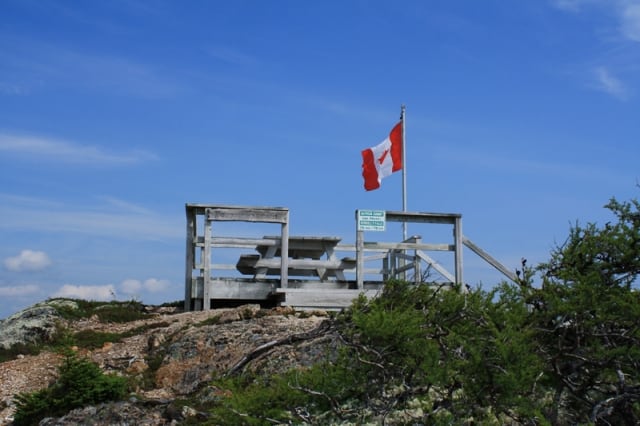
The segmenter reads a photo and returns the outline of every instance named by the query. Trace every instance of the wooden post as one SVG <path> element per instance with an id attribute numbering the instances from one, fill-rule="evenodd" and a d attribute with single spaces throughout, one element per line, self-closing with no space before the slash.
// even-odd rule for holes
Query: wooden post
<path id="1" fill-rule="evenodd" d="M 281 279 L 281 288 L 288 288 L 288 271 L 289 249 L 288 250 L 289 242 L 289 212 L 287 209 L 285 219 L 281 223 L 281 269 L 280 273 Z"/>
<path id="2" fill-rule="evenodd" d="M 462 257 L 463 251 L 462 221 L 463 219 L 459 216 L 455 218 L 454 225 L 454 236 L 455 270 L 455 274 L 456 284 L 463 284 L 463 261 Z"/>
<path id="3" fill-rule="evenodd" d="M 356 276 L 357 288 L 360 290 L 364 289 L 364 231 L 358 230 L 356 238 Z"/>
<path id="4" fill-rule="evenodd" d="M 195 251 L 194 242 L 196 235 L 196 216 L 194 210 L 187 205 L 185 206 L 186 214 L 186 251 L 185 274 L 185 285 L 184 308 L 184 312 L 191 311 L 193 308 L 191 302 L 193 291 L 193 275 Z"/>
<path id="5" fill-rule="evenodd" d="M 415 285 L 420 283 L 422 278 L 421 276 L 420 259 L 418 255 L 418 249 L 414 250 L 414 260 L 413 258 L 414 266 L 414 281 Z M 419 243 L 418 244 L 422 243 L 422 241 L 421 237 L 417 237 L 413 239 L 414 244 L 415 243 Z"/>
<path id="6" fill-rule="evenodd" d="M 210 310 L 211 306 L 210 297 L 211 275 L 211 247 L 212 225 L 212 220 L 205 216 L 204 225 L 204 236 L 203 259 L 202 259 L 204 275 L 203 280 L 203 310 Z"/>

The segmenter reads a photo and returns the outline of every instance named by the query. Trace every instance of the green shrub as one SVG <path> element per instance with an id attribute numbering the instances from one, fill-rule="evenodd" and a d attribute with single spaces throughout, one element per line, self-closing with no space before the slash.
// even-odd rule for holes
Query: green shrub
<path id="1" fill-rule="evenodd" d="M 184 300 L 177 300 L 175 301 L 162 303 L 162 304 L 158 306 L 162 307 L 174 307 L 179 309 L 183 309 L 184 307 Z"/>
<path id="2" fill-rule="evenodd" d="M 106 342 L 118 342 L 123 336 L 119 333 L 102 332 L 88 329 L 79 331 L 73 334 L 72 340 L 76 346 L 92 350 L 103 347 Z"/>
<path id="3" fill-rule="evenodd" d="M 291 424 L 292 416 L 289 409 L 306 404 L 309 398 L 302 393 L 294 390 L 288 384 L 287 375 L 264 378 L 254 378 L 246 376 L 223 380 L 216 382 L 216 387 L 224 390 L 220 401 L 214 407 L 211 412 L 211 416 L 207 424 L 217 425 L 222 424 L 260 425 L 269 424 Z"/>
<path id="4" fill-rule="evenodd" d="M 135 301 L 131 301 L 127 302 L 111 302 L 108 304 L 98 307 L 95 311 L 100 321 L 104 323 L 110 322 L 115 323 L 124 323 L 146 318 L 148 317 L 148 314 L 144 312 L 142 303 Z"/>
<path id="5" fill-rule="evenodd" d="M 72 336 L 68 329 L 64 327 L 62 323 L 57 323 L 55 327 L 55 331 L 49 336 L 47 341 L 41 341 L 33 343 L 17 343 L 7 348 L 0 348 L 0 362 L 4 362 L 16 359 L 20 355 L 38 355 L 44 350 L 50 349 L 51 347 L 55 348 L 70 347 L 73 341 Z"/>
<path id="6" fill-rule="evenodd" d="M 16 359 L 20 355 L 38 355 L 41 350 L 41 345 L 18 343 L 8 348 L 0 348 L 0 363 Z"/>
<path id="7" fill-rule="evenodd" d="M 20 393 L 15 398 L 17 409 L 14 420 L 15 426 L 37 424 L 42 418 L 62 416 L 72 409 L 103 402 L 118 400 L 125 397 L 127 390 L 127 380 L 122 377 L 105 375 L 96 364 L 84 358 L 78 357 L 74 352 L 66 350 L 62 365 L 58 368 L 59 376 L 57 380 L 44 389 L 30 393 Z"/>
<path id="8" fill-rule="evenodd" d="M 221 399 L 212 410 L 212 424 L 256 424 L 308 422 L 311 418 L 315 424 L 332 424 L 347 421 L 355 424 L 380 422 L 390 413 L 421 407 L 411 418 L 421 424 L 444 424 L 449 419 L 474 419 L 483 423 L 507 422 L 515 418 L 528 419 L 539 417 L 535 405 L 534 383 L 541 367 L 529 343 L 530 333 L 525 332 L 526 305 L 505 288 L 501 294 L 477 290 L 465 293 L 399 281 L 390 281 L 378 298 L 368 300 L 363 297 L 356 300 L 349 309 L 338 315 L 335 325 L 343 343 L 338 355 L 305 369 L 294 370 L 277 377 L 244 376 L 215 382 L 214 386 L 225 390 Z M 405 424 L 409 419 L 386 419 L 387 424 Z"/>
<path id="9" fill-rule="evenodd" d="M 214 315 L 212 316 L 207 318 L 195 324 L 196 327 L 202 327 L 206 326 L 219 324 L 221 316 L 219 315 Z"/>
<path id="10" fill-rule="evenodd" d="M 165 321 L 161 321 L 161 322 L 145 324 L 132 329 L 123 333 L 123 337 L 129 337 L 141 334 L 143 334 L 147 331 L 159 328 L 169 327 L 172 323 Z"/>
<path id="11" fill-rule="evenodd" d="M 62 317 L 68 320 L 75 320 L 89 318 L 96 315 L 101 322 L 125 323 L 148 317 L 148 314 L 144 312 L 142 303 L 135 301 L 128 301 L 124 302 L 114 301 L 108 302 L 90 301 L 79 299 L 71 299 L 76 303 L 77 308 L 69 306 L 61 306 L 56 308 Z"/>

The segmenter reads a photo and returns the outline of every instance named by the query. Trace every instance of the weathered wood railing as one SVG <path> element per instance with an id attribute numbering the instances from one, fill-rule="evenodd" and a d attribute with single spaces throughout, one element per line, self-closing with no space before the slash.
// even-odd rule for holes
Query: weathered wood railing
<path id="1" fill-rule="evenodd" d="M 383 276 L 390 277 L 397 277 L 410 269 L 414 269 L 414 280 L 420 279 L 418 258 L 423 260 L 432 266 L 437 271 L 449 279 L 453 283 L 463 283 L 462 270 L 462 218 L 460 214 L 448 213 L 406 212 L 386 211 L 386 222 L 393 222 L 451 225 L 453 228 L 453 239 L 452 243 L 436 244 L 423 244 L 420 237 L 411 238 L 403 243 L 364 242 L 364 231 L 356 230 L 357 288 L 363 289 L 365 273 L 364 262 L 378 259 L 381 255 L 366 256 L 365 251 L 377 251 L 386 256 L 391 255 L 389 260 L 391 268 L 387 272 L 383 266 Z M 450 274 L 433 259 L 427 255 L 424 251 L 449 251 L 454 253 L 454 275 Z M 394 266 L 397 260 L 410 260 L 409 264 Z M 405 253 L 414 249 L 414 256 L 410 256 Z M 358 217 L 358 211 L 356 211 L 356 222 Z"/>
<path id="2" fill-rule="evenodd" d="M 392 278 L 407 279 L 419 283 L 425 280 L 424 272 L 434 270 L 448 283 L 463 284 L 462 249 L 466 246 L 510 279 L 516 281 L 514 274 L 462 234 L 461 214 L 423 213 L 386 211 L 386 221 L 425 224 L 444 224 L 452 227 L 452 241 L 440 243 L 425 243 L 420 235 L 415 235 L 401 242 L 364 241 L 364 231 L 356 230 L 356 244 L 342 244 L 339 237 L 289 236 L 289 210 L 285 208 L 228 206 L 222 205 L 187 204 L 187 245 L 185 287 L 185 310 L 209 309 L 212 300 L 251 300 L 284 299 L 282 304 L 325 307 L 345 306 L 362 291 L 371 296 L 380 290 L 384 282 Z M 237 221 L 280 225 L 280 235 L 257 237 L 226 237 L 215 235 L 216 227 L 214 223 L 221 221 Z M 453 252 L 453 273 L 431 256 L 431 252 Z M 226 257 L 220 253 L 222 249 L 247 249 L 237 258 Z M 232 276 L 215 276 L 214 271 L 230 271 Z"/>
<path id="3" fill-rule="evenodd" d="M 413 236 L 402 242 L 398 243 L 370 242 L 364 241 L 362 247 L 362 267 L 359 273 L 363 278 L 363 283 L 368 276 L 381 281 L 386 281 L 390 279 L 406 279 L 418 283 L 422 282 L 425 278 L 422 273 L 426 264 L 439 273 L 444 278 L 452 283 L 456 282 L 455 277 L 450 273 L 438 262 L 424 252 L 429 251 L 453 251 L 455 247 L 451 244 L 424 244 L 420 236 Z M 357 256 L 355 244 L 340 244 L 336 246 L 336 251 L 349 252 L 351 256 Z M 344 271 L 355 279 L 358 274 L 357 266 Z M 377 266 L 370 266 L 376 262 Z"/>
<path id="4" fill-rule="evenodd" d="M 213 222 L 237 221 L 259 223 L 268 223 L 279 224 L 281 229 L 281 251 L 286 254 L 280 257 L 280 284 L 286 287 L 288 280 L 289 209 L 279 207 L 256 207 L 200 204 L 186 204 L 187 226 L 185 294 L 185 310 L 192 310 L 209 309 L 212 296 L 212 269 L 227 268 L 224 264 L 211 264 L 212 247 L 232 247 L 236 248 L 253 247 L 257 244 L 276 244 L 265 239 L 232 238 L 213 237 Z M 203 222 L 203 235 L 198 235 L 198 220 L 199 216 Z M 238 293 L 239 299 L 243 295 Z M 200 255 L 198 260 L 197 251 Z"/>

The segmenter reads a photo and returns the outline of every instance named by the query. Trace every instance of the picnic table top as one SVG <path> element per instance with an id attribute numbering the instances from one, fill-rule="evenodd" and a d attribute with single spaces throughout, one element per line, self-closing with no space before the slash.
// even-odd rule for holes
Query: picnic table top
<path id="1" fill-rule="evenodd" d="M 296 258 L 303 258 L 320 259 L 328 250 L 330 251 L 341 241 L 341 237 L 331 236 L 289 236 L 288 241 L 289 257 Z M 262 256 L 266 256 L 271 245 L 257 245 L 256 249 Z M 264 239 L 276 240 L 280 240 L 281 236 L 265 236 Z M 281 256 L 280 247 L 277 247 L 273 255 L 275 257 Z"/>

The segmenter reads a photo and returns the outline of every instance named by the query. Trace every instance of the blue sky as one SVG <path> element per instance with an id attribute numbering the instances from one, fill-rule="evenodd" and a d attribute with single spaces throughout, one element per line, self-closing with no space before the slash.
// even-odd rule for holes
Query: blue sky
<path id="1" fill-rule="evenodd" d="M 292 234 L 341 236 L 346 244 L 355 241 L 355 209 L 401 210 L 401 173 L 386 178 L 378 191 L 363 191 L 360 150 L 380 143 L 398 120 L 401 104 L 407 105 L 407 210 L 463 214 L 463 233 L 510 268 L 518 267 L 521 256 L 533 264 L 546 260 L 552 247 L 566 238 L 571 223 L 609 220 L 604 204 L 612 197 L 624 200 L 638 197 L 640 118 L 640 2 L 635 0 L 445 1 L 237 1 L 100 1 L 4 0 L 0 7 L 0 319 L 39 300 L 58 295 L 96 299 L 136 299 L 148 303 L 175 301 L 184 297 L 185 202 L 290 207 Z M 465 280 L 472 285 L 492 286 L 503 278 L 472 254 L 465 253 Z M 369 240 L 402 236 L 396 223 L 383 235 L 367 234 Z M 430 242 L 443 232 L 408 228 Z"/>

